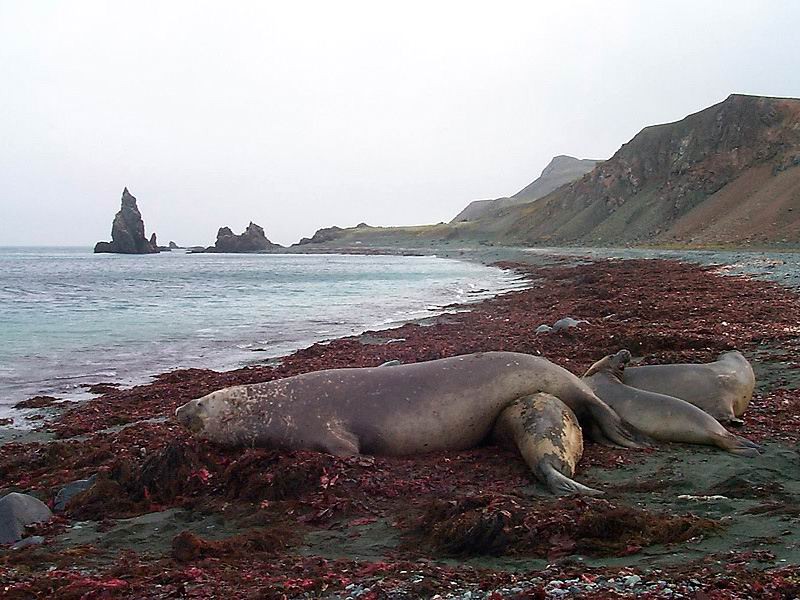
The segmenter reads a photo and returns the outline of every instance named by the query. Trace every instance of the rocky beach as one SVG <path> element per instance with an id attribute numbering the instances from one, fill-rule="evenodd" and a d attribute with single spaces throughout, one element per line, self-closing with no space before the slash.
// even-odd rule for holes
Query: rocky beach
<path id="1" fill-rule="evenodd" d="M 772 282 L 724 274 L 725 269 L 660 260 L 600 260 L 532 255 L 524 262 L 510 252 L 501 266 L 531 280 L 529 289 L 507 293 L 432 320 L 316 344 L 285 357 L 279 364 L 219 372 L 191 368 L 157 375 L 150 384 L 124 389 L 113 386 L 96 389 L 97 398 L 72 406 L 49 406 L 47 397 L 31 400 L 41 424 L 28 433 L 5 431 L 0 454 L 0 489 L 31 494 L 51 505 L 67 484 L 88 479 L 51 522 L 26 531 L 41 543 L 0 554 L 0 587 L 7 598 L 217 598 L 505 598 L 628 597 L 661 598 L 791 598 L 800 593 L 800 506 L 796 500 L 800 491 L 800 343 L 800 303 L 796 292 Z M 639 364 L 712 361 L 724 350 L 740 349 L 756 368 L 757 392 L 737 433 L 764 445 L 762 456 L 743 459 L 706 447 L 663 444 L 643 450 L 614 449 L 587 443 L 577 478 L 606 493 L 599 498 L 554 499 L 535 479 L 517 454 L 494 446 L 401 459 L 365 456 L 338 458 L 320 453 L 222 449 L 195 439 L 173 420 L 175 407 L 223 386 L 266 381 L 326 368 L 374 366 L 393 360 L 409 363 L 492 349 L 541 355 L 579 375 L 600 356 L 627 347 Z M 577 328 L 537 336 L 536 327 L 566 317 L 587 320 Z"/>

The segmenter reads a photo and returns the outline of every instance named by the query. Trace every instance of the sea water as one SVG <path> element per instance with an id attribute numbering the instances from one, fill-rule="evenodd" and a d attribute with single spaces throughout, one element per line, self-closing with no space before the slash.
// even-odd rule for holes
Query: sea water
<path id="1" fill-rule="evenodd" d="M 259 255 L 188 254 L 182 251 L 136 256 L 92 253 L 90 248 L 0 248 L 0 417 L 16 402 L 40 393 L 68 399 L 85 395 L 83 386 L 100 382 L 138 383 L 159 372 L 190 367 L 229 369 L 284 355 L 315 342 L 397 324 L 442 313 L 446 305 L 475 301 L 524 285 L 514 273 L 477 264 L 428 256 L 383 256 L 267 254 Z"/>

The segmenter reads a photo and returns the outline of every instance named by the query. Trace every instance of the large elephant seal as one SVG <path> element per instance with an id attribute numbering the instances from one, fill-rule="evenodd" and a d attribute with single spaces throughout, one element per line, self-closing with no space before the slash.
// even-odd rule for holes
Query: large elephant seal
<path id="1" fill-rule="evenodd" d="M 752 397 L 755 386 L 755 377 L 752 366 L 738 350 L 722 353 L 715 362 L 704 364 L 672 364 L 629 367 L 624 370 L 623 382 L 628 385 L 648 391 L 674 396 L 695 405 L 720 421 L 741 424 L 740 418 L 745 411 Z"/>
<path id="2" fill-rule="evenodd" d="M 630 428 L 575 375 L 543 358 L 512 352 L 488 352 L 391 367 L 351 368 L 318 371 L 264 383 L 230 387 L 189 402 L 176 410 L 177 419 L 197 435 L 226 446 L 257 446 L 288 449 L 314 449 L 337 455 L 360 453 L 383 455 L 409 455 L 442 450 L 459 450 L 474 447 L 488 437 L 500 413 L 519 397 L 545 391 L 561 399 L 581 421 L 591 424 L 603 439 L 628 447 L 638 447 Z"/>
<path id="3" fill-rule="evenodd" d="M 596 363 L 585 373 L 584 379 L 592 390 L 621 416 L 637 428 L 657 440 L 717 446 L 734 454 L 751 457 L 758 455 L 758 445 L 744 438 L 730 433 L 714 418 L 696 406 L 673 396 L 651 392 L 632 387 L 623 383 L 624 371 L 632 356 L 628 350 L 621 350 L 615 354 L 607 356 Z"/>
<path id="4" fill-rule="evenodd" d="M 572 480 L 577 464 L 583 453 L 582 431 L 573 412 L 556 397 L 545 393 L 539 393 L 517 399 L 502 411 L 496 421 L 492 434 L 493 439 L 503 445 L 516 447 L 535 476 L 556 495 L 570 495 L 575 494 L 598 495 L 603 493 Z"/>

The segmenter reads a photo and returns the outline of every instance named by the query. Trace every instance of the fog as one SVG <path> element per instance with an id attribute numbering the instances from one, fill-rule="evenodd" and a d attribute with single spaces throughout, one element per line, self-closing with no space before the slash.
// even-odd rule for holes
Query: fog
<path id="1" fill-rule="evenodd" d="M 89 245 L 108 236 L 125 185 L 138 199 L 148 232 L 157 231 L 161 243 L 211 244 L 220 225 L 240 231 L 252 220 L 263 226 L 270 240 L 288 245 L 324 226 L 419 224 L 449 220 L 471 200 L 509 195 L 533 181 L 554 154 L 606 159 L 645 125 L 676 120 L 736 93 L 800 97 L 798 25 L 800 6 L 794 2 L 579 2 L 538 5 L 528 2 L 251 2 L 0 2 L 0 245 Z"/>

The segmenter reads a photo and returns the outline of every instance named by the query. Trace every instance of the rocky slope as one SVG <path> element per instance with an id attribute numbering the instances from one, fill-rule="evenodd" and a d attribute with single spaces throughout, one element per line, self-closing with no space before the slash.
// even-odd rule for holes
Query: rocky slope
<path id="1" fill-rule="evenodd" d="M 646 127 L 611 158 L 580 179 L 531 204 L 510 208 L 501 214 L 475 224 L 471 233 L 508 242 L 532 244 L 580 244 L 603 245 L 628 244 L 795 244 L 800 242 L 800 135 L 800 100 L 731 95 L 725 101 L 673 123 Z"/>
<path id="2" fill-rule="evenodd" d="M 160 252 L 154 234 L 149 241 L 145 236 L 145 229 L 143 220 L 138 208 L 136 198 L 130 194 L 126 186 L 123 191 L 120 211 L 116 213 L 112 226 L 112 242 L 98 242 L 94 249 L 95 253 L 149 254 Z"/>
<path id="3" fill-rule="evenodd" d="M 573 245 L 611 246 L 626 245 L 793 247 L 800 245 L 800 99 L 731 95 L 726 100 L 674 123 L 646 127 L 608 159 L 588 173 L 533 202 L 496 209 L 478 219 L 419 227 L 344 229 L 327 232 L 326 239 L 312 246 L 319 252 L 325 247 L 411 247 L 484 243 L 528 246 Z"/>
<path id="4" fill-rule="evenodd" d="M 476 220 L 494 214 L 504 208 L 534 201 L 546 195 L 556 189 L 579 178 L 593 169 L 602 161 L 587 159 L 579 159 L 564 155 L 560 155 L 553 158 L 550 163 L 546 166 L 539 177 L 530 184 L 512 196 L 488 200 L 477 200 L 472 202 L 453 219 L 451 223 Z"/>
<path id="5" fill-rule="evenodd" d="M 244 253 L 263 252 L 281 248 L 279 244 L 272 243 L 265 235 L 264 229 L 251 221 L 248 226 L 242 234 L 234 234 L 231 229 L 227 227 L 223 227 L 218 230 L 217 237 L 215 245 L 205 249 L 204 252 L 217 253 Z"/>

